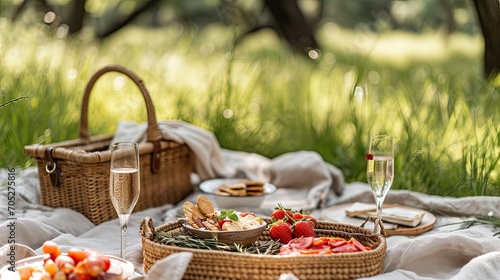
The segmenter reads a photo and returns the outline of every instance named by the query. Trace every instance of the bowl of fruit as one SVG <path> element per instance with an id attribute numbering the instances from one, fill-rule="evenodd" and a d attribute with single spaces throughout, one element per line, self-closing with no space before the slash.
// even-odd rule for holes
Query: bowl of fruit
<path id="1" fill-rule="evenodd" d="M 0 271 L 0 279 L 19 280 L 60 280 L 58 279 L 75 280 L 83 279 L 92 280 L 124 280 L 129 278 L 134 271 L 134 267 L 132 263 L 120 258 L 103 254 L 95 250 L 74 248 L 69 249 L 67 253 L 62 253 L 57 243 L 50 241 L 46 241 L 42 247 L 43 255 L 35 256 L 16 261 L 15 268 L 11 266 L 5 266 Z"/>
<path id="2" fill-rule="evenodd" d="M 178 220 L 190 235 L 205 239 L 209 239 L 216 238 L 218 242 L 224 243 L 229 245 L 236 244 L 240 244 L 247 245 L 251 244 L 258 239 L 267 226 L 266 222 L 252 213 L 244 212 L 240 212 L 230 209 L 216 211 L 212 203 L 204 195 L 199 195 L 195 204 L 187 200 L 183 205 L 183 210 L 186 218 Z"/>

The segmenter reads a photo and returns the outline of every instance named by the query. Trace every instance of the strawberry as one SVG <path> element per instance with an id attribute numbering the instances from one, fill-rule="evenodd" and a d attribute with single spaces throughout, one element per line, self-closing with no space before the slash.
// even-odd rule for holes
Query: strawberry
<path id="1" fill-rule="evenodd" d="M 293 213 L 292 218 L 297 221 L 301 220 L 305 217 L 301 214 L 303 213 L 298 212 L 294 212 L 296 213 Z"/>
<path id="2" fill-rule="evenodd" d="M 282 220 L 278 220 L 278 221 L 270 225 L 271 227 L 269 231 L 269 235 L 273 240 L 278 241 L 283 244 L 287 244 L 289 241 L 293 239 L 291 228 L 290 224 L 287 223 Z"/>
<path id="3" fill-rule="evenodd" d="M 311 215 L 308 214 L 303 216 L 304 217 L 306 221 L 308 221 L 312 222 L 314 227 L 316 227 L 318 223 L 316 219 Z"/>
<path id="4" fill-rule="evenodd" d="M 297 221 L 292 227 L 292 233 L 293 237 L 297 238 L 300 237 L 313 237 L 315 236 L 314 227 L 312 223 L 308 221 Z"/>
<path id="5" fill-rule="evenodd" d="M 276 209 L 272 212 L 271 217 L 275 219 L 276 221 L 281 220 L 285 220 L 285 221 L 289 220 L 289 216 L 290 217 L 293 215 L 291 211 L 290 210 L 286 210 L 281 208 L 277 208 L 279 209 Z"/>

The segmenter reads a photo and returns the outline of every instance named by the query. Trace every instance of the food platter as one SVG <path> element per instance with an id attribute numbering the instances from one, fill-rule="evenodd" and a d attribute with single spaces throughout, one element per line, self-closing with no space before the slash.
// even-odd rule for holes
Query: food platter
<path id="1" fill-rule="evenodd" d="M 427 211 L 419 209 L 425 213 L 420 224 L 416 227 L 398 226 L 386 226 L 385 230 L 388 236 L 395 235 L 405 235 L 409 236 L 422 234 L 432 229 L 436 222 L 436 217 L 431 213 Z M 364 221 L 363 219 L 347 217 L 346 214 L 346 210 L 352 206 L 352 203 L 347 203 L 325 208 L 321 213 L 321 218 L 328 221 L 344 223 L 345 224 L 350 224 L 359 226 Z M 400 206 L 410 209 L 414 210 L 416 209 L 411 207 L 405 206 Z"/>

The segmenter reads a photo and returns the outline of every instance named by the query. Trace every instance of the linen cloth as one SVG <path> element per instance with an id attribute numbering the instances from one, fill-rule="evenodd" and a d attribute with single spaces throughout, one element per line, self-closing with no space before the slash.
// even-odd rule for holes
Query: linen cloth
<path id="1" fill-rule="evenodd" d="M 500 279 L 500 239 L 493 235 L 499 230 L 486 225 L 475 225 L 465 229 L 458 223 L 463 222 L 466 216 L 500 216 L 500 197 L 477 197 L 455 198 L 434 196 L 408 191 L 390 190 L 386 203 L 397 203 L 429 210 L 439 214 L 437 223 L 433 230 L 417 236 L 391 236 L 387 238 L 388 249 L 383 266 L 383 273 L 366 279 L 455 279 Z M 292 208 L 310 208 L 317 218 L 330 206 L 350 202 L 373 203 L 373 196 L 367 184 L 363 183 L 345 184 L 341 173 L 337 168 L 324 162 L 318 154 L 306 151 L 294 152 L 270 160 L 259 155 L 221 149 L 212 133 L 181 122 L 162 122 L 161 127 L 164 137 L 188 144 L 197 157 L 196 175 L 193 182 L 218 177 L 244 176 L 253 179 L 270 181 L 278 187 L 278 192 L 267 197 L 259 209 L 250 209 L 260 216 L 269 216 L 277 202 Z M 95 226 L 81 214 L 69 209 L 54 209 L 41 205 L 37 169 L 32 167 L 16 171 L 16 215 L 14 236 L 16 243 L 27 245 L 40 254 L 43 241 L 52 240 L 60 244 L 63 252 L 72 247 L 93 248 L 108 254 L 118 256 L 120 249 L 120 228 L 118 218 Z M 151 217 L 157 226 L 183 217 L 182 202 L 175 205 L 169 204 L 133 213 L 129 223 L 126 259 L 134 264 L 136 271 L 133 279 L 180 279 L 192 257 L 188 254 L 176 254 L 158 262 L 148 275 L 144 275 L 139 230 L 140 221 L 147 216 Z M 8 226 L 13 220 L 7 220 L 7 188 L 3 187 L 0 192 L 0 243 L 6 243 L 12 235 Z M 145 128 L 134 124 L 127 126 L 131 131 L 119 127 L 119 136 L 124 136 L 130 141 L 135 136 L 135 141 L 142 141 Z M 0 170 L 0 185 L 5 185 L 8 170 Z M 194 202 L 199 193 L 197 189 L 185 199 Z M 0 265 L 4 265 L 7 256 L 0 250 Z M 285 274 L 279 279 L 294 279 L 293 275 Z"/>
<path id="2" fill-rule="evenodd" d="M 343 193 L 344 179 L 342 172 L 336 167 L 324 161 L 319 154 L 309 151 L 303 151 L 288 153 L 272 159 L 253 153 L 249 153 L 226 150 L 221 148 L 215 136 L 212 132 L 182 121 L 160 121 L 158 125 L 164 140 L 170 140 L 188 145 L 193 152 L 195 159 L 194 171 L 200 181 L 212 178 L 247 178 L 251 180 L 262 180 L 276 185 L 279 189 L 273 197 L 275 201 L 268 201 L 262 206 L 273 207 L 285 198 L 291 202 L 290 207 L 302 208 L 308 210 L 334 203 L 336 195 Z M 117 129 L 112 142 L 124 141 L 141 143 L 146 141 L 147 123 L 138 124 L 128 121 L 123 121 L 118 123 Z"/>
<path id="3" fill-rule="evenodd" d="M 383 267 L 383 273 L 366 279 L 420 279 L 424 280 L 437 279 L 500 279 L 500 239 L 494 235 L 498 230 L 486 225 L 475 225 L 466 229 L 454 223 L 461 222 L 469 215 L 488 215 L 489 211 L 497 218 L 500 214 L 500 197 L 477 197 L 453 198 L 434 196 L 409 191 L 391 190 L 387 198 L 387 203 L 402 202 L 409 206 L 422 207 L 446 214 L 438 216 L 438 222 L 432 231 L 416 236 L 391 236 L 387 238 L 388 248 Z M 40 198 L 37 170 L 33 168 L 17 171 L 16 203 L 17 215 L 15 235 L 16 243 L 28 245 L 40 254 L 43 241 L 53 240 L 61 246 L 63 252 L 72 247 L 95 248 L 107 254 L 118 256 L 120 248 L 120 232 L 118 218 L 95 226 L 87 218 L 70 209 L 51 209 L 40 205 Z M 181 203 L 177 205 L 167 205 L 138 212 L 132 214 L 129 225 L 127 245 L 127 259 L 134 264 L 137 272 L 136 279 L 143 279 L 142 252 L 138 230 L 140 221 L 147 216 L 152 217 L 156 225 L 173 221 L 182 215 Z M 353 202 L 357 201 L 368 203 L 372 202 L 372 195 L 368 185 L 361 183 L 346 184 L 344 193 L 336 198 L 338 203 Z M 6 243 L 9 235 L 6 207 L 0 207 L 0 243 Z M 172 256 L 169 261 L 161 262 L 167 264 L 174 261 L 182 264 L 188 256 Z M 0 188 L 0 201 L 6 201 L 7 195 L 6 188 Z M 186 268 L 179 264 L 169 275 L 181 272 Z M 271 210 L 264 207 L 258 214 L 269 215 Z M 195 192 L 185 199 L 194 201 L 199 193 Z M 0 170 L 0 178 L 6 178 L 7 170 Z M 322 209 L 316 209 L 312 213 L 320 217 Z M 0 261 L 5 260 L 5 256 L 0 256 Z"/>

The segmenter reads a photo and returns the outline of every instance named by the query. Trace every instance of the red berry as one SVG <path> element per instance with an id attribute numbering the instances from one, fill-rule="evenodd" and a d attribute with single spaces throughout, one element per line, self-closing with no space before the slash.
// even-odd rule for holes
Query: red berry
<path id="1" fill-rule="evenodd" d="M 291 211 L 282 209 L 275 209 L 271 215 L 271 217 L 275 219 L 276 221 L 280 220 L 284 220 L 289 221 L 290 218 L 288 218 L 293 216 L 293 215 Z"/>
<path id="2" fill-rule="evenodd" d="M 311 215 L 304 215 L 304 219 L 305 217 L 306 221 L 308 221 L 312 222 L 314 227 L 318 226 L 316 225 L 318 224 L 316 219 Z"/>
<path id="3" fill-rule="evenodd" d="M 293 213 L 292 218 L 297 221 L 302 220 L 304 216 L 303 217 L 302 213 L 298 212 L 294 212 L 296 213 Z"/>
<path id="4" fill-rule="evenodd" d="M 308 221 L 297 221 L 292 228 L 292 235 L 297 238 L 300 237 L 313 237 L 315 236 L 314 227 L 312 223 Z"/>
<path id="5" fill-rule="evenodd" d="M 293 239 L 292 233 L 291 230 L 291 226 L 287 222 L 279 221 L 274 224 L 271 224 L 271 227 L 269 231 L 269 235 L 273 240 L 278 241 L 283 244 L 287 244 L 289 241 Z"/>

